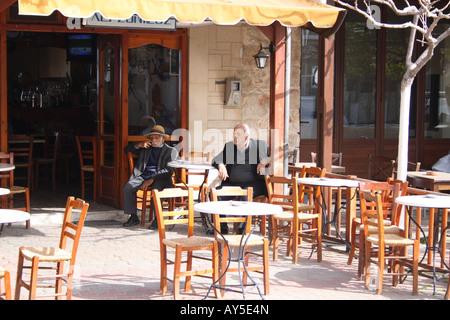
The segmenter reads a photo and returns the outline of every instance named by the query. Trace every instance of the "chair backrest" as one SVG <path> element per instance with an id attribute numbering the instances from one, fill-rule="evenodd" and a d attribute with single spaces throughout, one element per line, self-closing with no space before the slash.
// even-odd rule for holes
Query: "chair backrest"
<path id="1" fill-rule="evenodd" d="M 299 148 L 298 147 L 288 150 L 288 163 L 290 163 L 294 164 L 299 163 L 300 160 L 299 153 L 300 155 Z"/>
<path id="2" fill-rule="evenodd" d="M 332 153 L 332 164 L 335 165 L 342 166 L 342 153 Z M 311 161 L 315 163 L 317 162 L 317 153 L 313 152 L 311 152 Z"/>
<path id="3" fill-rule="evenodd" d="M 33 152 L 34 139 L 33 136 L 21 135 L 13 135 L 8 137 L 8 151 L 14 153 L 14 162 L 16 167 L 15 176 L 16 180 L 20 179 L 26 181 L 27 187 L 31 187 L 31 181 L 33 158 L 32 156 Z M 24 174 L 20 174 L 22 171 Z"/>
<path id="4" fill-rule="evenodd" d="M 298 189 L 299 195 L 299 203 L 306 203 L 307 200 L 309 204 L 314 204 L 314 199 L 318 202 L 321 197 L 321 188 L 316 186 L 316 187 L 304 184 L 300 184 Z M 318 178 L 325 177 L 326 172 L 325 168 L 312 167 L 308 167 L 304 166 L 302 169 L 301 176 L 303 178 L 309 177 L 313 177 Z"/>
<path id="5" fill-rule="evenodd" d="M 44 150 L 44 158 L 49 159 L 53 159 L 54 163 L 56 163 L 56 159 L 59 151 L 60 140 L 60 136 L 59 132 L 55 131 L 57 132 L 52 132 L 46 133 L 45 137 Z"/>
<path id="6" fill-rule="evenodd" d="M 81 199 L 75 199 L 72 195 L 67 200 L 63 222 L 61 234 L 59 247 L 62 249 L 67 250 L 67 240 L 69 239 L 73 240 L 72 251 L 72 256 L 70 264 L 74 266 L 77 251 L 82 229 L 84 225 L 85 219 L 89 205 L 88 203 Z M 76 210 L 80 210 L 80 214 L 78 222 L 75 225 L 71 220 L 72 213 L 74 209 Z"/>
<path id="7" fill-rule="evenodd" d="M 7 171 L 0 171 L 0 187 L 4 186 L 8 187 L 12 187 L 14 183 L 14 170 L 11 170 Z M 14 153 L 10 153 L 0 152 L 0 163 L 10 164 L 14 165 Z"/>
<path id="8" fill-rule="evenodd" d="M 412 162 L 408 161 L 407 166 L 407 171 L 416 171 L 416 172 L 420 171 L 421 163 L 422 162 Z M 397 178 L 398 164 L 398 159 L 394 159 L 396 160 L 391 160 L 392 162 L 392 179 L 396 179 Z"/>
<path id="9" fill-rule="evenodd" d="M 384 238 L 384 221 L 383 206 L 382 195 L 378 193 L 374 194 L 367 190 L 361 190 L 359 191 L 361 206 L 361 220 L 364 225 L 364 230 L 366 237 L 369 235 L 369 228 L 370 226 L 378 228 L 377 229 L 380 242 L 382 242 Z"/>
<path id="10" fill-rule="evenodd" d="M 191 180 L 195 180 L 195 177 L 201 176 L 203 178 L 199 181 L 198 185 L 199 184 L 204 181 L 206 184 L 208 181 L 208 176 L 209 170 L 195 170 L 191 169 L 181 168 L 180 171 L 180 177 L 183 182 L 188 183 L 186 184 L 191 183 L 190 178 L 194 178 Z M 210 152 L 205 153 L 201 152 L 190 152 L 186 157 L 186 154 L 183 155 L 183 159 L 188 160 L 203 162 L 211 162 L 211 156 Z"/>
<path id="11" fill-rule="evenodd" d="M 32 161 L 33 143 L 34 139 L 33 136 L 21 135 L 13 135 L 8 137 L 8 148 L 9 152 L 14 152 L 15 162 L 16 166 L 20 164 L 25 164 L 28 166 L 32 166 Z"/>
<path id="12" fill-rule="evenodd" d="M 79 158 L 80 164 L 82 170 L 88 166 L 95 170 L 97 163 L 97 140 L 96 136 L 76 136 L 76 140 Z"/>
<path id="13" fill-rule="evenodd" d="M 360 191 L 366 191 L 372 194 L 379 194 L 381 198 L 382 204 L 382 209 L 384 216 L 384 220 L 391 220 L 397 226 L 400 218 L 399 211 L 399 206 L 395 203 L 395 199 L 400 195 L 401 188 L 401 184 L 397 183 L 391 184 L 387 182 L 369 182 L 367 183 L 360 183 Z"/>
<path id="14" fill-rule="evenodd" d="M 298 186 L 297 181 L 295 177 L 288 178 L 283 176 L 277 176 L 265 175 L 265 180 L 268 193 L 268 199 L 269 203 L 279 205 L 286 209 L 294 210 L 297 205 L 298 208 Z M 287 190 L 290 192 L 276 192 L 276 190 L 285 190 L 284 186 L 287 186 Z M 280 186 L 277 188 L 276 186 Z"/>
<path id="15" fill-rule="evenodd" d="M 376 156 L 369 154 L 368 157 L 368 179 L 380 181 L 386 181 L 388 177 L 392 177 L 393 173 L 393 164 L 392 159 L 385 156 Z"/>
<path id="16" fill-rule="evenodd" d="M 133 173 L 135 164 L 134 163 L 135 158 L 137 158 L 137 155 L 131 152 L 127 152 L 127 158 L 128 162 L 129 174 L 130 175 Z"/>
<path id="17" fill-rule="evenodd" d="M 153 189 L 152 193 L 158 225 L 158 229 L 160 241 L 162 245 L 162 240 L 166 238 L 166 225 L 187 224 L 188 230 L 187 236 L 189 237 L 193 236 L 194 228 L 193 192 L 192 187 L 187 190 L 179 188 L 167 188 L 160 191 Z M 174 208 L 170 207 L 169 210 L 163 210 L 162 200 L 181 198 L 187 197 L 187 206 L 185 203 L 182 207 Z"/>
<path id="18" fill-rule="evenodd" d="M 239 187 L 231 186 L 224 186 L 219 189 L 217 188 L 211 188 L 211 197 L 213 201 L 221 201 L 225 199 L 231 199 L 235 198 L 246 197 L 249 202 L 253 201 L 253 188 L 249 186 L 246 190 Z M 225 216 L 221 217 L 220 215 L 214 214 L 213 218 L 215 230 L 215 236 L 217 239 L 220 235 L 216 231 L 221 231 L 220 227 L 220 223 L 233 222 L 231 223 L 245 222 L 246 226 L 245 233 L 249 233 L 251 229 L 251 216 L 241 217 Z"/>

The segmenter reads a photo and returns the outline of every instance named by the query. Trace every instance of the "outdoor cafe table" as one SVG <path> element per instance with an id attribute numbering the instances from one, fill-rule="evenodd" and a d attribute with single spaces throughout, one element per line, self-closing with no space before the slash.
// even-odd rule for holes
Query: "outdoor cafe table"
<path id="1" fill-rule="evenodd" d="M 15 166 L 11 164 L 4 163 L 0 163 L 0 172 L 9 171 L 14 170 L 15 168 Z"/>
<path id="2" fill-rule="evenodd" d="M 206 171 L 204 178 L 200 185 L 199 189 L 198 198 L 198 202 L 201 202 L 201 191 L 207 179 L 210 170 L 215 169 L 209 162 L 185 160 L 175 160 L 168 163 L 168 166 L 176 168 L 199 171 Z M 211 224 L 206 215 L 201 214 L 202 221 L 206 231 Z M 175 173 L 176 177 L 187 187 L 188 187 L 186 183 Z"/>
<path id="3" fill-rule="evenodd" d="M 10 223 L 21 222 L 30 220 L 30 214 L 27 212 L 21 210 L 7 209 L 0 209 L 0 225 L 1 223 L 0 232 L 0 236 L 3 230 L 3 225 L 6 223 Z"/>
<path id="4" fill-rule="evenodd" d="M 6 195 L 10 194 L 10 190 L 7 188 L 0 188 L 0 196 Z"/>
<path id="5" fill-rule="evenodd" d="M 168 163 L 168 166 L 175 168 L 183 168 L 189 170 L 203 171 L 207 171 L 202 182 L 199 190 L 203 189 L 202 188 L 205 183 L 208 176 L 209 170 L 214 169 L 215 169 L 210 163 L 206 162 L 195 161 L 183 160 L 176 160 Z M 186 183 L 185 182 L 180 179 L 182 178 L 176 177 L 181 181 L 186 185 Z M 200 198 L 200 191 L 199 192 L 199 200 Z"/>
<path id="6" fill-rule="evenodd" d="M 208 202 L 198 203 L 194 205 L 194 211 L 203 213 L 236 216 L 250 216 L 272 215 L 281 213 L 283 210 L 281 206 L 259 202 L 235 201 L 210 201 Z M 251 277 L 246 269 L 245 260 L 245 249 L 247 241 L 251 236 L 257 224 L 255 224 L 248 235 L 243 234 L 236 259 L 232 259 L 230 251 L 227 267 L 222 273 L 218 280 L 212 284 L 208 292 L 205 297 L 205 299 L 208 297 L 209 293 L 212 288 L 219 288 L 232 291 L 242 292 L 244 300 L 246 291 L 244 287 L 242 276 L 239 278 L 240 282 L 239 285 L 228 284 L 222 285 L 219 284 L 221 279 L 226 273 L 231 262 L 234 261 L 238 263 L 238 267 L 239 271 L 241 262 L 245 271 L 252 284 L 247 284 L 244 286 L 256 287 L 261 298 L 264 299 L 257 284 Z M 226 289 L 226 287 L 235 287 L 239 286 L 241 291 Z M 226 239 L 218 230 L 216 230 L 224 240 L 225 244 L 228 246 Z"/>
<path id="7" fill-rule="evenodd" d="M 324 177 L 320 178 L 307 177 L 303 178 L 297 178 L 297 182 L 300 184 L 304 184 L 316 187 L 321 187 L 321 193 L 322 203 L 318 202 L 321 207 L 324 217 L 323 221 L 324 225 L 333 224 L 336 230 L 336 234 L 345 245 L 349 248 L 350 234 L 350 226 L 352 219 L 355 214 L 352 209 L 347 208 L 347 204 L 351 201 L 356 198 L 356 190 L 351 190 L 359 187 L 359 181 L 349 179 L 329 178 Z M 323 188 L 347 188 L 347 201 L 343 204 L 335 204 L 335 211 L 333 217 L 328 214 L 328 210 L 323 193 Z M 336 224 L 337 217 L 344 206 L 346 207 L 346 232 L 345 239 L 342 237 Z M 326 237 L 330 240 L 336 240 L 336 238 Z M 325 232 L 325 228 L 322 228 L 323 232 Z M 329 196 L 331 196 L 330 192 Z"/>
<path id="8" fill-rule="evenodd" d="M 440 252 L 440 244 L 448 227 L 447 222 L 447 210 L 450 209 L 450 196 L 430 194 L 424 195 L 415 195 L 403 196 L 396 198 L 395 202 L 408 208 L 407 212 L 412 221 L 414 222 L 421 231 L 425 238 L 428 238 L 427 246 L 424 256 L 420 262 L 420 265 L 424 267 L 429 267 L 430 261 L 432 265 L 433 277 L 433 293 L 435 293 L 436 279 L 437 279 L 436 272 L 448 272 L 449 266 L 442 260 L 447 269 L 441 268 L 437 269 L 435 265 L 435 255 L 436 251 Z M 411 207 L 429 208 L 429 231 L 428 237 L 425 234 L 422 227 L 412 218 Z M 441 237 L 438 242 L 435 231 L 438 231 L 439 217 L 434 215 L 435 209 L 442 209 L 437 211 L 442 213 Z M 428 254 L 428 265 L 422 263 L 425 254 Z M 432 251 L 432 257 L 430 254 Z"/>
<path id="9" fill-rule="evenodd" d="M 450 190 L 450 173 L 437 171 L 412 171 L 414 172 L 407 171 L 407 179 L 410 185 L 417 188 L 422 188 L 433 191 L 438 192 L 446 190 Z"/>

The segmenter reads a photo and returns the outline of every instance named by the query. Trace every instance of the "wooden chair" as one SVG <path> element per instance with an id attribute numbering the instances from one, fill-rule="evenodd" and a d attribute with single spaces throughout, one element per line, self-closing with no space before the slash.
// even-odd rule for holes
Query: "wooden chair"
<path id="1" fill-rule="evenodd" d="M 279 205 L 283 207 L 283 212 L 272 216 L 272 231 L 273 259 L 276 261 L 278 257 L 278 244 L 280 237 L 285 237 L 288 239 L 287 244 L 287 257 L 292 253 L 292 261 L 295 265 L 298 261 L 298 248 L 301 243 L 301 238 L 307 238 L 311 240 L 314 246 L 317 246 L 317 260 L 321 262 L 322 256 L 322 236 L 322 214 L 315 212 L 316 205 L 313 203 L 307 203 L 299 202 L 298 184 L 296 178 L 288 178 L 280 176 L 265 176 L 269 197 L 269 203 Z M 288 186 L 288 190 L 287 194 L 280 192 L 274 190 L 284 190 L 283 186 Z M 308 228 L 304 230 L 302 224 L 308 224 Z M 282 225 L 286 222 L 286 226 Z"/>
<path id="2" fill-rule="evenodd" d="M 56 169 L 58 172 L 58 177 L 61 172 L 61 175 L 65 176 L 65 180 L 66 184 L 70 184 L 70 164 L 72 159 L 76 153 L 77 148 L 74 131 L 69 129 L 59 130 L 59 144 L 58 151 L 56 157 Z"/>
<path id="3" fill-rule="evenodd" d="M 206 201 L 207 193 L 207 187 L 209 170 L 196 170 L 181 168 L 180 171 L 180 178 L 184 183 L 176 183 L 175 186 L 181 188 L 186 188 L 186 186 L 192 188 L 200 193 L 200 201 L 202 202 Z M 200 160 L 210 162 L 211 160 L 211 155 L 209 152 L 205 153 L 201 152 L 190 152 L 187 156 L 187 158 L 185 154 L 183 157 L 184 160 Z M 194 183 L 189 180 L 197 178 L 196 177 L 202 178 L 201 179 L 200 183 L 196 182 Z M 202 190 L 199 190 L 201 186 Z"/>
<path id="4" fill-rule="evenodd" d="M 412 162 L 408 161 L 407 166 L 407 171 L 416 171 L 416 172 L 420 171 L 421 163 L 422 162 Z M 392 179 L 397 179 L 397 173 L 398 163 L 398 159 L 394 160 L 390 160 L 392 161 Z"/>
<path id="5" fill-rule="evenodd" d="M 215 282 L 218 278 L 219 271 L 218 266 L 218 245 L 216 241 L 210 238 L 194 236 L 193 189 L 183 190 L 179 188 L 168 188 L 161 191 L 156 190 L 152 190 L 158 224 L 158 228 L 160 244 L 160 263 L 161 269 L 160 286 L 161 294 L 166 294 L 167 288 L 167 281 L 173 281 L 174 299 L 178 299 L 179 295 L 180 277 L 186 277 L 185 286 L 185 291 L 189 293 L 190 289 L 192 276 L 204 276 L 208 274 L 212 274 L 212 281 Z M 182 210 L 175 211 L 171 210 L 165 211 L 162 207 L 162 199 L 178 198 L 179 197 L 188 197 L 188 206 Z M 187 237 L 182 237 L 177 233 L 176 237 L 170 237 L 166 230 L 166 226 L 171 225 L 179 225 L 184 223 L 187 227 Z M 212 269 L 192 269 L 193 258 L 204 260 L 212 260 Z M 201 256 L 194 256 L 193 252 L 206 250 L 211 251 L 212 256 L 211 259 Z M 174 265 L 174 274 L 172 279 L 168 278 L 167 265 Z M 175 259 L 173 261 L 168 258 L 168 248 L 175 250 Z M 187 252 L 187 261 L 182 261 L 182 253 Z M 181 272 L 181 264 L 186 262 L 186 270 Z M 217 298 L 217 291 L 215 293 Z"/>
<path id="6" fill-rule="evenodd" d="M 4 285 L 4 289 L 2 290 L 0 284 L 0 297 L 4 297 L 5 300 L 11 300 L 11 292 L 10 275 L 9 271 L 5 269 L 0 266 L 0 280 L 3 279 Z"/>
<path id="7" fill-rule="evenodd" d="M 33 136 L 21 135 L 13 135 L 8 137 L 8 152 L 14 153 L 15 177 L 15 181 L 21 180 L 25 181 L 24 185 L 31 189 L 33 181 L 33 150 L 34 140 Z M 20 172 L 23 171 L 23 174 Z"/>
<path id="8" fill-rule="evenodd" d="M 332 165 L 342 166 L 342 153 L 332 153 Z M 315 163 L 317 162 L 317 153 L 313 152 L 311 152 L 311 161 Z"/>
<path id="9" fill-rule="evenodd" d="M 30 213 L 30 192 L 28 187 L 18 186 L 14 184 L 14 170 L 9 171 L 0 172 L 0 181 L 4 181 L 5 186 L 10 190 L 10 194 L 5 196 L 7 200 L 6 207 L 13 209 L 25 211 Z M 0 152 L 0 162 L 7 163 L 15 165 L 14 160 L 14 153 L 6 153 Z M 15 203 L 17 199 L 16 195 L 24 194 L 23 202 L 24 205 L 18 207 Z M 29 229 L 30 227 L 30 220 L 26 220 L 26 228 Z"/>
<path id="10" fill-rule="evenodd" d="M 376 284 L 376 293 L 381 295 L 382 291 L 383 280 L 385 265 L 385 260 L 391 260 L 390 268 L 388 268 L 388 273 L 393 276 L 393 286 L 397 286 L 399 276 L 402 275 L 400 265 L 407 265 L 411 267 L 413 280 L 413 295 L 418 295 L 418 274 L 419 252 L 419 239 L 410 239 L 402 235 L 389 233 L 385 232 L 384 203 L 380 194 L 373 194 L 369 191 L 360 190 L 361 211 L 362 221 L 364 227 L 365 249 L 365 261 L 364 265 L 365 283 L 365 288 L 369 289 L 371 274 L 369 265 L 373 262 L 377 264 L 378 273 Z M 412 263 L 410 262 L 411 256 L 407 254 L 406 248 L 412 246 Z M 376 233 L 369 229 L 375 228 Z M 373 261 L 372 256 L 376 257 Z"/>
<path id="11" fill-rule="evenodd" d="M 370 154 L 368 156 L 368 179 L 372 180 L 381 181 L 386 181 L 387 179 L 392 177 L 393 173 L 393 164 L 391 159 L 385 156 L 377 156 Z"/>
<path id="12" fill-rule="evenodd" d="M 80 167 L 81 179 L 81 193 L 83 200 L 85 196 L 85 187 L 87 183 L 92 183 L 93 187 L 93 200 L 95 203 L 97 196 L 97 168 L 98 164 L 97 141 L 97 136 L 76 136 L 76 142 L 78 151 Z M 91 175 L 91 179 L 87 179 L 86 173 L 87 174 Z"/>
<path id="13" fill-rule="evenodd" d="M 34 160 L 35 170 L 35 185 L 34 189 L 38 191 L 39 177 L 40 169 L 43 165 L 45 169 L 51 168 L 51 174 L 46 174 L 45 176 L 46 180 L 49 175 L 53 176 L 52 177 L 52 181 L 53 191 L 57 190 L 56 189 L 56 158 L 58 153 L 59 143 L 59 132 L 54 132 L 50 134 L 46 134 L 44 149 L 44 153 L 42 157 L 38 157 Z"/>
<path id="14" fill-rule="evenodd" d="M 226 268 L 230 254 L 229 250 L 232 248 L 240 248 L 242 237 L 246 235 L 250 234 L 252 226 L 252 218 L 250 215 L 245 217 L 239 216 L 240 217 L 226 216 L 221 216 L 214 213 L 213 220 L 215 231 L 215 239 L 222 246 L 221 271 L 227 270 L 226 273 L 239 271 L 243 271 L 239 264 L 237 268 Z M 268 239 L 252 233 L 247 241 L 247 246 L 244 251 L 245 261 L 247 271 L 254 271 L 263 274 L 264 284 L 264 294 L 267 295 L 270 293 L 269 278 L 269 250 Z M 219 189 L 214 188 L 210 189 L 212 201 L 220 201 L 220 197 L 246 197 L 247 201 L 253 201 L 253 187 L 243 189 L 239 187 L 225 186 Z M 227 223 L 244 224 L 243 234 L 234 234 L 224 235 L 220 233 L 222 223 Z M 262 266 L 249 266 L 249 254 L 262 257 L 263 262 Z M 262 255 L 256 252 L 249 250 L 249 247 L 262 246 Z M 226 274 L 222 274 L 221 285 L 225 285 L 226 281 Z M 243 283 L 245 284 L 247 279 L 247 275 L 245 271 L 243 274 Z"/>
<path id="15" fill-rule="evenodd" d="M 399 181 L 391 181 L 389 182 L 376 182 L 360 183 L 360 191 L 367 191 L 373 194 L 379 193 L 383 202 L 384 224 L 384 232 L 398 235 L 402 232 L 399 226 L 400 218 L 400 207 L 395 202 L 395 198 L 401 195 L 406 195 L 407 182 Z M 362 222 L 362 214 L 360 218 L 354 217 L 351 223 L 351 236 L 349 257 L 347 263 L 351 265 L 357 247 L 359 249 L 358 272 L 358 279 L 361 279 L 364 267 L 364 226 Z M 357 241 L 356 229 L 359 229 L 359 240 Z M 370 228 L 371 233 L 377 232 L 376 228 Z"/>
<path id="16" fill-rule="evenodd" d="M 17 272 L 15 298 L 16 300 L 20 299 L 20 294 L 21 286 L 29 290 L 29 299 L 34 300 L 36 297 L 36 291 L 38 280 L 43 279 L 56 279 L 55 285 L 46 286 L 50 288 L 55 288 L 55 293 L 50 295 L 58 299 L 62 296 L 66 296 L 67 301 L 71 299 L 72 295 L 73 281 L 73 277 L 78 246 L 81 234 L 89 204 L 83 200 L 72 197 L 68 197 L 66 205 L 59 245 L 58 247 L 20 247 L 19 252 L 18 267 Z M 30 281 L 28 283 L 23 280 L 23 269 L 31 269 Z M 79 211 L 80 215 L 77 223 L 71 222 L 71 217 L 73 210 Z M 39 277 L 38 272 L 43 269 L 50 269 L 56 272 Z M 62 286 L 62 281 L 67 282 L 67 288 L 66 293 L 63 293 Z M 68 239 L 72 239 L 72 245 L 71 249 L 68 248 Z M 68 270 L 64 272 L 64 262 L 68 262 Z M 47 266 L 49 264 L 56 264 L 56 267 Z M 25 261 L 31 263 L 25 266 Z M 40 265 L 42 263 L 46 264 L 44 266 Z"/>
<path id="17" fill-rule="evenodd" d="M 291 164 L 295 164 L 299 163 L 300 159 L 300 155 L 299 148 L 297 147 L 289 150 L 288 151 L 288 163 Z"/>
<path id="18" fill-rule="evenodd" d="M 136 192 L 136 201 L 137 209 L 141 211 L 141 225 L 144 226 L 146 218 L 147 206 L 149 209 L 149 222 L 153 221 L 154 217 L 153 206 L 151 205 L 152 197 L 152 188 L 142 187 Z M 131 175 L 134 169 L 134 158 L 138 156 L 131 152 L 128 152 L 127 155 L 128 162 L 130 174 Z"/>

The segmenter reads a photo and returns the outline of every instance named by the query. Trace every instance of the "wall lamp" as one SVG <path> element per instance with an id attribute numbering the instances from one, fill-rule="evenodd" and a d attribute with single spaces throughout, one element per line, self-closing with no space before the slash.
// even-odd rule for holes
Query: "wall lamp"
<path id="1" fill-rule="evenodd" d="M 257 54 L 253 56 L 255 59 L 256 64 L 259 69 L 261 69 L 265 68 L 265 66 L 270 55 L 265 53 L 264 50 L 269 50 L 269 53 L 271 53 L 275 52 L 275 46 L 272 42 L 271 44 L 270 42 L 269 47 L 262 47 L 262 44 L 260 44 L 260 50 Z"/>

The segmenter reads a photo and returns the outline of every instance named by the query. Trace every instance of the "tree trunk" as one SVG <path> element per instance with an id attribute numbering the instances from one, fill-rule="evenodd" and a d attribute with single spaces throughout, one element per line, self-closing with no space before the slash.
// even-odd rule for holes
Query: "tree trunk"
<path id="1" fill-rule="evenodd" d="M 400 112 L 399 129 L 398 152 L 397 175 L 397 179 L 404 181 L 406 181 L 407 176 L 408 160 L 409 133 L 410 104 L 411 96 L 411 90 L 414 78 L 410 79 L 403 78 L 401 86 Z"/>

